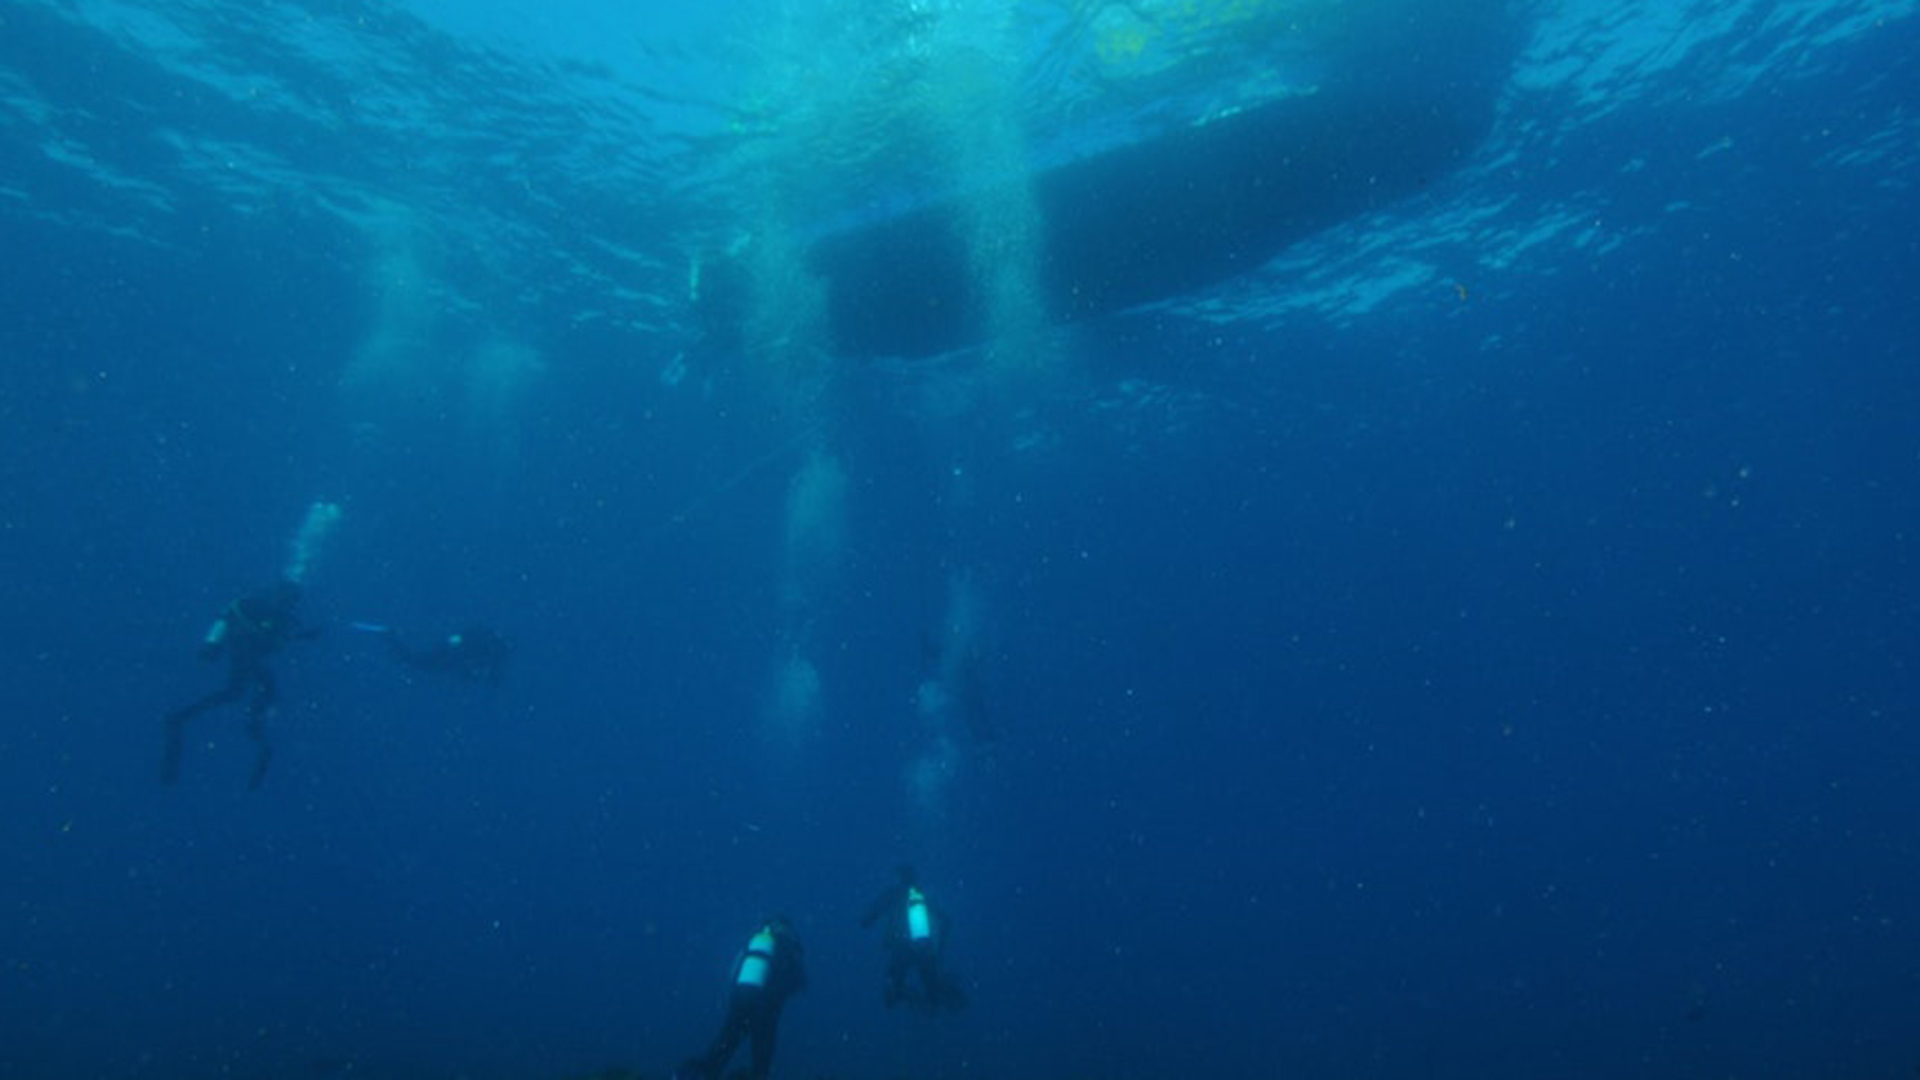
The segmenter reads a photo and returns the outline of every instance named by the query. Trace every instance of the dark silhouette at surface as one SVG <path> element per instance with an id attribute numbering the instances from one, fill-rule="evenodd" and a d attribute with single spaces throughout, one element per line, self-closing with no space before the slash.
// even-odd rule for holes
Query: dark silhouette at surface
<path id="1" fill-rule="evenodd" d="M 933 670 L 928 682 L 938 689 L 941 702 L 964 726 L 975 747 L 982 750 L 991 750 L 998 741 L 999 733 L 988 706 L 985 669 L 988 657 L 985 649 L 978 643 L 942 643 L 925 636 L 922 648 Z"/>
<path id="2" fill-rule="evenodd" d="M 955 676 L 954 685 L 951 690 L 959 714 L 976 746 L 983 749 L 991 749 L 997 742 L 999 733 L 986 702 L 987 697 L 983 671 L 984 657 L 981 650 L 969 649 Z"/>
<path id="3" fill-rule="evenodd" d="M 1391 5 L 1392 19 L 1317 58 L 1323 66 L 1311 89 L 1279 94 L 1045 166 L 997 191 L 960 193 L 830 232 L 805 247 L 806 264 L 824 295 L 825 329 L 834 355 L 850 359 L 927 357 L 982 344 L 996 335 L 994 277 L 982 276 L 969 222 L 981 205 L 1031 205 L 1034 214 L 1030 253 L 1038 302 L 1051 321 L 1068 324 L 1191 292 L 1255 270 L 1299 240 L 1420 193 L 1467 161 L 1491 129 L 1508 68 L 1524 42 L 1521 23 L 1502 0 L 1463 0 L 1420 8 Z M 706 339 L 722 351 L 743 348 L 754 296 L 747 257 L 719 256 L 704 264 L 696 303 Z"/>
<path id="4" fill-rule="evenodd" d="M 304 626 L 295 611 L 301 594 L 297 583 L 282 580 L 266 590 L 233 601 L 210 628 L 199 651 L 203 660 L 213 661 L 225 654 L 229 665 L 225 686 L 167 714 L 161 778 L 168 785 L 178 780 L 187 723 L 207 710 L 247 699 L 244 730 L 257 744 L 256 758 L 248 786 L 250 791 L 259 787 L 271 762 L 272 750 L 266 738 L 265 723 L 277 700 L 277 683 L 267 660 L 289 641 L 317 636 L 318 630 Z"/>
<path id="5" fill-rule="evenodd" d="M 682 1064 L 676 1076 L 681 1080 L 717 1080 L 743 1039 L 751 1042 L 751 1065 L 745 1074 L 753 1080 L 763 1080 L 770 1072 L 781 1014 L 788 1000 L 805 989 L 804 951 L 788 920 L 776 917 L 757 930 L 736 963 L 727 1014 L 720 1030 L 704 1054 Z"/>
<path id="6" fill-rule="evenodd" d="M 906 864 L 896 869 L 896 881 L 874 900 L 860 922 L 864 929 L 884 920 L 883 947 L 887 956 L 883 1000 L 888 1009 L 903 1003 L 914 1009 L 932 1012 L 944 1009 L 960 1011 L 967 1007 L 967 996 L 951 974 L 942 970 L 942 959 L 948 936 L 948 922 L 943 913 L 934 907 L 917 886 L 917 876 L 912 866 Z"/>
<path id="7" fill-rule="evenodd" d="M 485 625 L 474 624 L 427 647 L 417 649 L 407 644 L 398 633 L 390 630 L 384 633 L 390 650 L 396 660 L 411 669 L 424 672 L 445 673 L 466 681 L 481 682 L 497 686 L 511 657 L 513 646 L 503 637 Z"/>

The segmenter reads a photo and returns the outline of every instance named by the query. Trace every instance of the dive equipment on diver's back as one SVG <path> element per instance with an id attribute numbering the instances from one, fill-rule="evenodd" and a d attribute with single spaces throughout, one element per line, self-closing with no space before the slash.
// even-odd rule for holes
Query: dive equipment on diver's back
<path id="1" fill-rule="evenodd" d="M 759 930 L 750 941 L 746 955 L 742 959 L 736 982 L 743 986 L 763 987 L 766 983 L 775 947 L 774 935 L 770 927 Z"/>
<path id="2" fill-rule="evenodd" d="M 925 941 L 931 937 L 930 917 L 925 897 L 917 888 L 910 887 L 907 896 L 908 901 L 907 914 L 909 937 L 916 942 Z"/>

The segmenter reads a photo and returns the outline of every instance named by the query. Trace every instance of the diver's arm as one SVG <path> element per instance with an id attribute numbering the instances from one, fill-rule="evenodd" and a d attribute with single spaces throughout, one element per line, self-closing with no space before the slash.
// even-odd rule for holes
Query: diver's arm
<path id="1" fill-rule="evenodd" d="M 861 918 L 860 925 L 863 929 L 870 927 L 891 909 L 898 905 L 903 894 L 901 886 L 889 886 L 871 905 Z"/>

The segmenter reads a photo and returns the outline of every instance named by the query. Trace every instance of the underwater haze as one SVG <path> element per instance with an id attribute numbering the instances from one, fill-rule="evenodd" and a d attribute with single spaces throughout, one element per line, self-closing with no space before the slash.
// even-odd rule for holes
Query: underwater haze
<path id="1" fill-rule="evenodd" d="M 8 0 L 0 15 L 0 1078 L 666 1078 L 719 1028 L 735 956 L 762 919 L 785 914 L 806 946 L 811 986 L 785 1010 L 773 1076 L 854 1080 L 1249 1078 L 1905 1078 L 1920 1064 L 1920 40 L 1915 0 L 717 0 Z M 296 580 L 305 635 L 275 654 L 264 774 L 243 701 L 192 717 L 168 784 L 163 717 L 225 684 L 226 662 L 196 659 L 212 625 L 248 629 L 232 600 Z M 952 920 L 946 959 L 971 1008 L 933 1015 L 883 1005 L 881 940 L 859 917 L 905 862 Z M 405 661 L 484 625 L 512 644 L 500 676 Z"/>

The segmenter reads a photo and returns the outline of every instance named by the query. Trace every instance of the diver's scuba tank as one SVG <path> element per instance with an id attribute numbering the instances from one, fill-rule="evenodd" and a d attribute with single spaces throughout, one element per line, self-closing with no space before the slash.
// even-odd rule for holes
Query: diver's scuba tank
<path id="1" fill-rule="evenodd" d="M 907 914 L 908 934 L 911 941 L 919 943 L 929 940 L 932 935 L 930 914 L 926 899 L 918 889 L 910 886 L 907 893 Z"/>
<path id="2" fill-rule="evenodd" d="M 735 983 L 740 986 L 765 987 L 776 947 L 776 939 L 771 926 L 765 926 L 754 934 L 740 963 Z"/>

